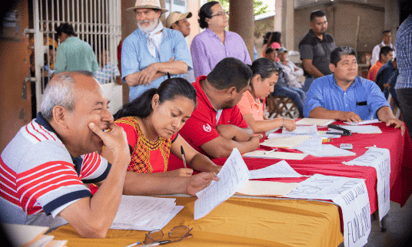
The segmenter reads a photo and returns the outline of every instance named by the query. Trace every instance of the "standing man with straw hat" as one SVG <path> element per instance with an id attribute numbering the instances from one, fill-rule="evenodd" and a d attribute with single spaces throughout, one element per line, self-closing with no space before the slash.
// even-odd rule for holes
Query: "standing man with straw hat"
<path id="1" fill-rule="evenodd" d="M 122 79 L 130 86 L 129 97 L 129 101 L 131 101 L 139 96 L 145 91 L 151 88 L 157 88 L 167 77 L 167 71 L 174 77 L 180 77 L 189 70 L 192 70 L 192 65 L 191 56 L 183 35 L 180 32 L 163 27 L 160 16 L 168 10 L 161 7 L 159 0 L 137 0 L 135 6 L 127 9 L 135 11 L 138 28 L 125 39 L 122 46 Z"/>

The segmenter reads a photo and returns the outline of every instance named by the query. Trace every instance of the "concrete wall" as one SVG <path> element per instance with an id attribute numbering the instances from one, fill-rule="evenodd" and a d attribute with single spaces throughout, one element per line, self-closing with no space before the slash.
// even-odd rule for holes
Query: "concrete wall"
<path id="1" fill-rule="evenodd" d="M 328 32 L 333 35 L 335 42 L 338 46 L 343 45 L 348 45 L 354 47 L 357 45 L 357 50 L 360 52 L 371 52 L 375 45 L 381 42 L 382 38 L 382 32 L 385 26 L 384 24 L 385 16 L 384 8 L 351 3 L 351 2 L 342 3 L 324 4 L 301 9 L 296 9 L 294 18 L 295 28 L 294 38 L 295 42 L 294 49 L 298 51 L 298 45 L 300 41 L 309 29 L 309 22 L 310 14 L 313 10 L 320 9 L 325 12 L 329 23 Z M 356 45 L 356 36 L 358 24 L 358 18 L 360 18 L 358 34 L 358 42 Z"/>

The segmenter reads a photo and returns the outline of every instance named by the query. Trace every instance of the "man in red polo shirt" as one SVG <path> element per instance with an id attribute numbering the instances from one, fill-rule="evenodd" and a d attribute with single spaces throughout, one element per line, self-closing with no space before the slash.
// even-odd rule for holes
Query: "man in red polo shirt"
<path id="1" fill-rule="evenodd" d="M 180 131 L 181 136 L 193 147 L 200 152 L 207 155 L 211 158 L 224 157 L 228 157 L 234 148 L 238 148 L 241 153 L 248 152 L 257 149 L 261 135 L 254 136 L 253 131 L 249 128 L 240 111 L 237 104 L 241 99 L 245 91 L 249 90 L 249 83 L 252 76 L 252 71 L 248 66 L 236 58 L 229 57 L 221 60 L 207 76 L 199 76 L 193 84 L 197 92 L 197 106 L 191 116 Z"/>

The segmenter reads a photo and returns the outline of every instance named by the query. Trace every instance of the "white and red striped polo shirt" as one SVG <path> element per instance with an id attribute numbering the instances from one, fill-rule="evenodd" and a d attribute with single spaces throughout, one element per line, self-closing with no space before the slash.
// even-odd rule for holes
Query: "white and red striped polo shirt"
<path id="1" fill-rule="evenodd" d="M 91 196 L 90 190 L 86 187 L 84 183 L 94 183 L 105 179 L 110 169 L 110 164 L 96 152 L 73 158 L 46 120 L 39 113 L 35 119 L 21 129 L 3 151 L 0 157 L 0 220 L 4 223 L 13 223 L 26 224 L 29 215 L 41 213 L 55 217 L 66 207 L 80 198 Z"/>

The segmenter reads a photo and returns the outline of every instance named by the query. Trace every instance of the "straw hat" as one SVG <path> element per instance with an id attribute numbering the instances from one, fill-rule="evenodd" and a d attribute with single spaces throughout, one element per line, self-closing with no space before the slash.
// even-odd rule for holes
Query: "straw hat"
<path id="1" fill-rule="evenodd" d="M 148 9 L 154 9 L 161 10 L 163 14 L 164 13 L 168 11 L 167 9 L 161 7 L 160 2 L 159 0 L 136 0 L 135 6 L 133 7 L 128 8 L 125 10 L 132 10 L 145 8 Z"/>
<path id="2" fill-rule="evenodd" d="M 178 11 L 175 11 L 170 13 L 166 20 L 166 27 L 169 28 L 173 25 L 172 24 L 185 18 L 189 18 L 192 17 L 192 13 L 190 12 L 186 13 L 182 13 Z"/>

